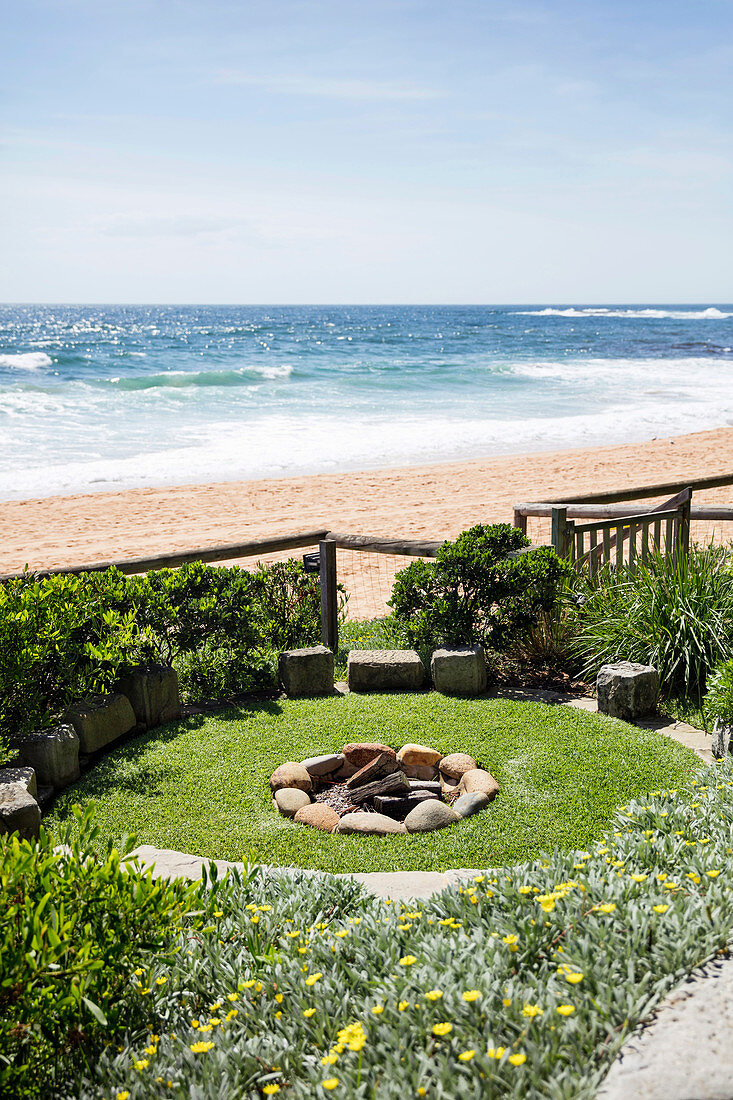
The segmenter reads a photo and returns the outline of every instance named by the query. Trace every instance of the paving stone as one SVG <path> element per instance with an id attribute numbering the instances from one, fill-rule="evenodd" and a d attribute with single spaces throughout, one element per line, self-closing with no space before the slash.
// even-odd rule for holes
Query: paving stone
<path id="1" fill-rule="evenodd" d="M 659 677 L 657 671 L 651 666 L 625 661 L 602 666 L 598 673 L 596 684 L 599 713 L 633 722 L 650 714 L 655 709 L 659 688 Z"/>
<path id="2" fill-rule="evenodd" d="M 19 741 L 18 749 L 22 762 L 34 769 L 38 783 L 58 788 L 66 786 L 79 778 L 79 738 L 72 725 L 65 724 L 36 731 Z"/>
<path id="3" fill-rule="evenodd" d="M 469 793 L 464 793 L 454 802 L 452 807 L 460 817 L 465 818 L 473 815 L 484 809 L 489 803 L 489 797 L 485 792 L 479 791 Z"/>
<path id="4" fill-rule="evenodd" d="M 334 694 L 334 656 L 331 650 L 323 645 L 280 652 L 278 659 L 278 677 L 283 691 L 290 697 L 311 697 Z"/>
<path id="5" fill-rule="evenodd" d="M 438 800 L 429 800 L 423 802 L 412 810 L 405 819 L 405 825 L 409 833 L 437 830 L 456 823 L 460 819 L 459 815 L 450 807 Z"/>
<path id="6" fill-rule="evenodd" d="M 127 697 L 133 709 L 137 723 L 141 723 L 147 728 L 152 728 L 172 721 L 179 717 L 181 710 L 178 676 L 174 669 L 165 665 L 154 664 L 137 667 L 119 679 L 115 685 L 115 691 Z"/>
<path id="7" fill-rule="evenodd" d="M 283 762 L 272 774 L 270 780 L 270 786 L 273 792 L 285 787 L 296 788 L 308 793 L 312 788 L 312 779 L 305 767 L 299 762 Z"/>
<path id="8" fill-rule="evenodd" d="M 314 803 L 299 809 L 296 813 L 294 819 L 296 823 L 313 827 L 326 832 L 332 832 L 340 820 L 339 815 L 332 807 L 322 803 Z"/>
<path id="9" fill-rule="evenodd" d="M 487 686 L 487 669 L 483 646 L 446 647 L 434 651 L 431 658 L 431 677 L 436 691 L 446 694 L 462 696 L 474 696 L 483 693 Z"/>
<path id="10" fill-rule="evenodd" d="M 319 777 L 326 776 L 330 776 L 341 769 L 345 762 L 344 754 L 340 753 L 338 754 L 330 754 L 313 757 L 307 759 L 301 762 L 311 776 Z"/>
<path id="11" fill-rule="evenodd" d="M 416 651 L 412 650 L 390 651 L 386 650 L 351 650 L 347 662 L 347 681 L 349 689 L 356 692 L 413 691 L 422 687 L 425 679 L 425 669 Z"/>
<path id="12" fill-rule="evenodd" d="M 296 813 L 304 807 L 309 805 L 311 801 L 309 794 L 304 791 L 297 788 L 284 787 L 275 791 L 274 796 L 274 801 L 277 808 L 282 815 L 290 818 L 294 817 Z"/>
<path id="13" fill-rule="evenodd" d="M 405 824 L 378 813 L 371 813 L 356 811 L 343 816 L 333 832 L 344 834 L 384 835 L 393 834 L 406 834 L 407 830 Z"/>
<path id="14" fill-rule="evenodd" d="M 64 716 L 64 721 L 72 725 L 78 734 L 80 751 L 84 753 L 93 753 L 112 743 L 131 730 L 136 724 L 135 712 L 127 696 L 121 693 L 111 693 L 91 696 L 90 698 L 73 703 L 68 707 Z"/>

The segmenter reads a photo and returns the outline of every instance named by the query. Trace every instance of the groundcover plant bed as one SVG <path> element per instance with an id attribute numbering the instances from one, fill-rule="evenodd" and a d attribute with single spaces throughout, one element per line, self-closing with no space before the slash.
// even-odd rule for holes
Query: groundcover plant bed
<path id="1" fill-rule="evenodd" d="M 625 1037 L 682 975 L 727 945 L 733 932 L 733 771 L 724 765 L 702 771 L 686 790 L 657 791 L 619 810 L 606 841 L 502 871 L 475 874 L 466 885 L 417 904 L 394 904 L 362 894 L 352 881 L 302 873 L 252 871 L 213 885 L 208 917 L 176 939 L 182 949 L 170 961 L 132 966 L 127 979 L 148 1025 L 115 1037 L 72 1095 L 121 1100 L 163 1096 L 209 1098 L 261 1096 L 383 1098 L 591 1097 Z"/>
<path id="2" fill-rule="evenodd" d="M 568 848 L 584 845 L 603 834 L 617 805 L 658 786 L 684 783 L 699 762 L 692 752 L 654 732 L 569 708 L 489 699 L 455 699 L 431 693 L 384 696 L 351 695 L 313 700 L 275 700 L 249 705 L 214 716 L 199 715 L 130 741 L 107 756 L 58 799 L 48 824 L 53 828 L 70 819 L 73 803 L 94 807 L 102 836 L 118 841 L 126 831 L 134 831 L 142 842 L 216 858 L 337 871 L 413 870 L 495 866 L 531 858 L 557 845 Z M 410 742 L 426 743 L 443 754 L 467 752 L 497 779 L 501 791 L 484 812 L 439 832 L 381 838 L 335 835 L 304 828 L 282 817 L 273 805 L 269 779 L 281 763 L 341 750 L 344 744 L 356 741 L 386 742 L 397 748 Z"/>

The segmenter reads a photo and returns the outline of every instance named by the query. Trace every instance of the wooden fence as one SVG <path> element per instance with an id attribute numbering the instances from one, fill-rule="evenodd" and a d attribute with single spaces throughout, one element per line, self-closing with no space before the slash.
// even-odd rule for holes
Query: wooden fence
<path id="1" fill-rule="evenodd" d="M 714 520 L 733 523 L 733 507 L 692 506 L 692 492 L 733 485 L 733 474 L 658 484 L 569 498 L 557 503 L 533 502 L 516 504 L 514 508 L 514 525 L 527 534 L 527 516 L 551 517 L 551 542 L 560 556 L 573 560 L 579 568 L 588 568 L 592 575 L 603 562 L 618 566 L 646 560 L 654 550 L 669 554 L 689 551 L 691 520 Z M 649 499 L 670 492 L 676 494 L 654 508 L 634 513 L 628 502 Z"/>
<path id="2" fill-rule="evenodd" d="M 336 553 L 337 548 L 394 556 L 435 558 L 442 541 L 400 539 L 332 532 L 325 528 L 315 530 L 290 534 L 268 539 L 189 550 L 146 558 L 141 557 L 81 564 L 65 568 L 28 571 L 34 576 L 40 578 L 58 574 L 76 575 L 85 572 L 100 572 L 114 567 L 127 575 L 143 573 L 156 569 L 178 566 L 195 561 L 212 562 L 251 558 L 293 549 L 300 549 L 319 545 L 318 563 L 321 589 L 321 624 L 323 644 L 334 650 L 338 644 L 338 607 Z M 23 577 L 23 573 L 0 574 L 0 583 Z"/>

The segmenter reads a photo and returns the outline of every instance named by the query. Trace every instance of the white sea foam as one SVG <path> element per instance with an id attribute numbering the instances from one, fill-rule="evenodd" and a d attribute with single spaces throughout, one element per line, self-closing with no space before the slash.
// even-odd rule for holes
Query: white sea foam
<path id="1" fill-rule="evenodd" d="M 52 365 L 53 361 L 50 356 L 43 352 L 30 352 L 26 353 L 6 354 L 0 354 L 0 367 L 4 367 L 12 369 L 28 370 L 33 371 Z"/>
<path id="2" fill-rule="evenodd" d="M 724 312 L 715 307 L 710 307 L 700 310 L 669 310 L 649 308 L 637 309 L 615 309 L 607 307 L 571 307 L 563 309 L 549 307 L 539 310 L 531 310 L 517 311 L 515 315 L 544 317 L 549 316 L 556 316 L 578 318 L 605 318 L 674 319 L 684 320 L 691 319 L 711 319 L 718 320 L 732 317 L 733 313 Z"/>

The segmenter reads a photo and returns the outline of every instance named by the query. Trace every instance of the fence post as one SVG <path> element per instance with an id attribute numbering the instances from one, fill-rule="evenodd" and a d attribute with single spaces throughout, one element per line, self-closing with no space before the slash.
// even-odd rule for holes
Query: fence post
<path id="1" fill-rule="evenodd" d="M 552 519 L 552 545 L 560 559 L 569 557 L 567 508 L 557 508 L 553 507 L 551 515 Z"/>
<path id="2" fill-rule="evenodd" d="M 328 539 L 319 543 L 322 640 L 323 644 L 335 653 L 338 646 L 337 578 L 336 553 L 336 540 Z"/>
<path id="3" fill-rule="evenodd" d="M 687 492 L 687 499 L 680 505 L 679 538 L 682 551 L 685 555 L 689 555 L 690 535 L 691 503 L 692 490 L 689 486 Z"/>
<path id="4" fill-rule="evenodd" d="M 527 532 L 527 516 L 519 510 L 515 509 L 514 512 L 513 526 L 521 531 L 522 534 L 526 536 Z"/>

